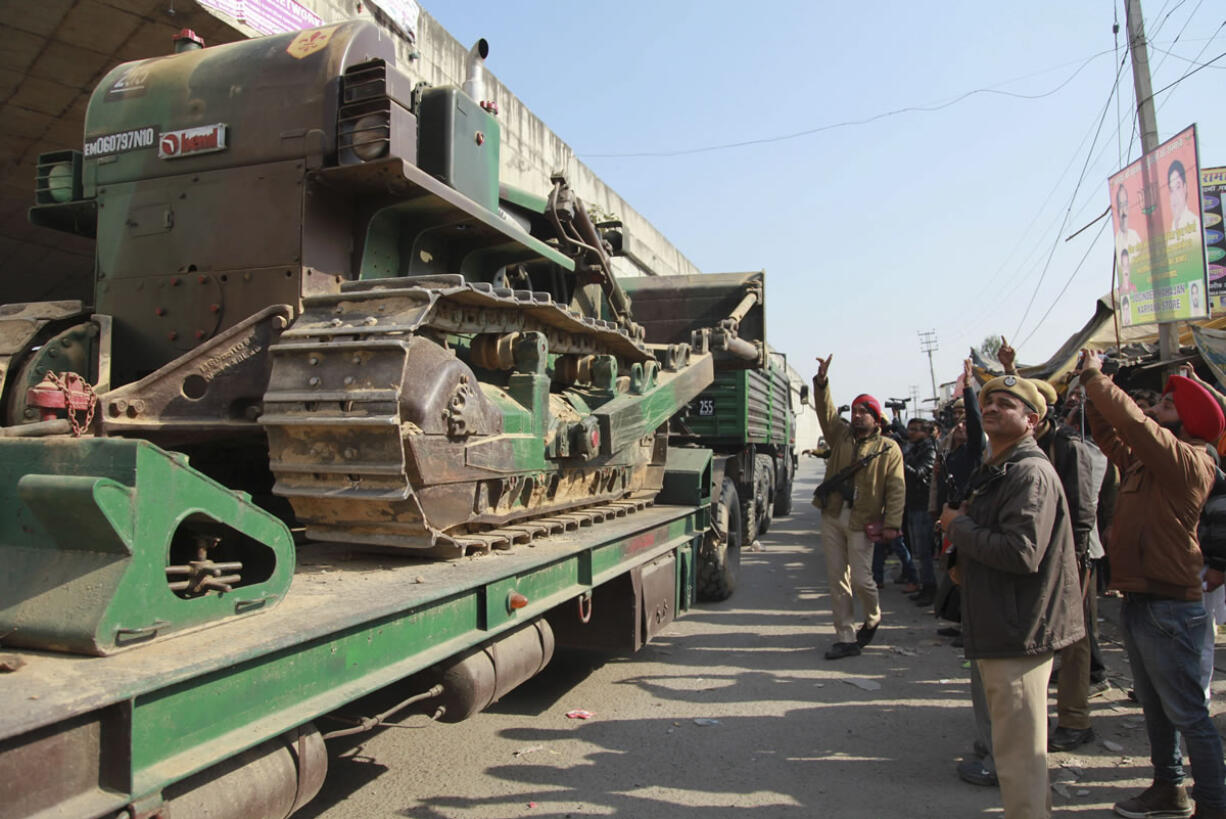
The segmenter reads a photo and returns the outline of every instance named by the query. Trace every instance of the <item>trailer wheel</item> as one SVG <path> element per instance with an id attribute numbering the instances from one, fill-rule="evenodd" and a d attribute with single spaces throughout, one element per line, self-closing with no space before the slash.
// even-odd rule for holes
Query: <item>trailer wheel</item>
<path id="1" fill-rule="evenodd" d="M 768 455 L 758 455 L 757 460 L 757 472 L 760 483 L 757 496 L 759 525 L 758 535 L 766 534 L 773 520 L 776 487 L 775 483 L 774 464 L 773 458 Z"/>
<path id="2" fill-rule="evenodd" d="M 712 522 L 704 538 L 703 546 L 699 553 L 697 571 L 697 593 L 700 600 L 716 602 L 728 599 L 734 591 L 739 567 L 742 538 L 741 508 L 735 484 L 730 478 L 724 478 L 719 496 L 712 502 Z"/>
<path id="3" fill-rule="evenodd" d="M 776 488 L 773 509 L 775 516 L 786 516 L 790 514 L 792 506 L 792 488 L 794 473 L 794 467 L 790 455 L 785 455 L 784 462 L 783 478 Z"/>

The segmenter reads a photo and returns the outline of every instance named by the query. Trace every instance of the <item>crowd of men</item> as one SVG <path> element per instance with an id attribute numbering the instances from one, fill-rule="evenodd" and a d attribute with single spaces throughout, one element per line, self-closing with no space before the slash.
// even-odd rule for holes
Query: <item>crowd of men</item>
<path id="1" fill-rule="evenodd" d="M 1058 385 L 1019 375 L 1008 343 L 997 353 L 1005 374 L 979 384 L 968 358 L 944 422 L 887 418 L 878 399 L 862 393 L 851 402 L 849 421 L 836 410 L 829 386 L 830 357 L 821 360 L 813 382 L 814 403 L 828 450 L 826 473 L 812 501 L 819 509 L 835 637 L 824 657 L 832 661 L 855 657 L 874 641 L 883 618 L 879 599 L 889 555 L 896 555 L 901 568 L 892 581 L 904 585 L 916 603 L 959 625 L 942 627 L 970 661 L 976 754 L 959 764 L 958 775 L 974 784 L 999 786 L 1006 819 L 1051 816 L 1048 750 L 1071 750 L 1095 739 L 1088 701 L 1108 684 L 1095 633 L 1099 591 L 1122 595 L 1121 626 L 1136 699 L 1144 713 L 1154 779 L 1148 790 L 1114 805 L 1116 814 L 1133 819 L 1226 817 L 1226 770 L 1221 739 L 1208 709 L 1215 620 L 1222 612 L 1226 525 L 1217 533 L 1211 511 L 1226 504 L 1226 475 L 1219 467 L 1218 442 L 1226 446 L 1226 398 L 1187 366 L 1167 380 L 1163 394 L 1124 391 L 1103 373 L 1099 356 L 1083 350 L 1074 373 Z M 1056 730 L 1048 732 L 1047 701 L 1058 655 Z M 1182 783 L 1190 772 L 1191 798 Z M 1180 740 L 1188 747 L 1185 769 Z"/>

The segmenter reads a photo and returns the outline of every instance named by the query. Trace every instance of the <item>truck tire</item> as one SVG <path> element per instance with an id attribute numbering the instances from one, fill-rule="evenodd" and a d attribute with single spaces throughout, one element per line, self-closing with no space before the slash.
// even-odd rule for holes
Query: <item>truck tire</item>
<path id="1" fill-rule="evenodd" d="M 758 533 L 760 535 L 767 533 L 773 520 L 776 487 L 775 482 L 775 474 L 773 458 L 768 455 L 758 455 L 757 460 L 757 473 L 760 485 L 757 497 L 759 526 Z"/>
<path id="2" fill-rule="evenodd" d="M 783 477 L 776 488 L 773 509 L 775 516 L 786 516 L 790 514 L 792 506 L 792 488 L 794 472 L 794 467 L 790 455 L 785 453 L 784 462 Z"/>
<path id="3" fill-rule="evenodd" d="M 739 502 L 740 535 L 741 543 L 745 545 L 752 544 L 757 537 L 760 520 L 760 506 L 757 501 L 759 483 L 755 473 L 749 480 L 738 487 L 734 486 Z"/>
<path id="4" fill-rule="evenodd" d="M 712 520 L 698 556 L 697 577 L 697 593 L 700 600 L 714 602 L 728 599 L 734 591 L 739 567 L 742 538 L 741 506 L 733 479 L 725 477 L 719 495 L 712 503 Z"/>

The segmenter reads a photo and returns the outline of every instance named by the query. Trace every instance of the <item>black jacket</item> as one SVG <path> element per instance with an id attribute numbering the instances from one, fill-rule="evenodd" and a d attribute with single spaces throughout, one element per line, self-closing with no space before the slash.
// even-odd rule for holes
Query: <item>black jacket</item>
<path id="1" fill-rule="evenodd" d="M 936 456 L 936 442 L 929 436 L 917 442 L 909 443 L 904 451 L 904 472 L 906 483 L 906 508 L 925 510 L 928 506 L 930 488 Z"/>
<path id="2" fill-rule="evenodd" d="M 1221 571 L 1226 571 L 1226 473 L 1219 467 L 1216 474 L 1215 484 L 1202 510 L 1198 526 L 1198 539 L 1205 563 L 1211 568 Z"/>
<path id="3" fill-rule="evenodd" d="M 936 510 L 940 510 L 948 503 L 959 503 L 966 499 L 966 491 L 972 474 L 982 463 L 985 446 L 981 412 L 975 392 L 969 385 L 963 392 L 966 417 L 967 443 L 944 454 L 936 474 L 937 479 L 936 492 Z"/>
<path id="4" fill-rule="evenodd" d="M 1082 441 L 1077 433 L 1069 427 L 1062 425 L 1043 439 L 1039 444 L 1047 453 L 1060 478 L 1067 502 L 1077 555 L 1081 559 L 1087 554 L 1092 531 L 1096 529 L 1098 497 L 1101 481 L 1095 484 L 1093 453 L 1097 448 L 1092 439 Z"/>

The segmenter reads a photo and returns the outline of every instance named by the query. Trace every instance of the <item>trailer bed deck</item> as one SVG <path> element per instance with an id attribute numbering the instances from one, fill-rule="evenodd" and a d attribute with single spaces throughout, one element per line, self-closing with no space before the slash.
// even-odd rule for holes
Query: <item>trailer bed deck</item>
<path id="1" fill-rule="evenodd" d="M 295 575 L 285 600 L 265 612 L 182 633 L 103 658 L 21 650 L 5 651 L 25 662 L 17 671 L 0 675 L 0 802 L 24 816 L 47 808 L 57 815 L 93 815 L 117 809 L 206 767 L 531 620 L 629 570 L 670 556 L 676 560 L 677 609 L 688 608 L 695 552 L 706 524 L 704 507 L 660 505 L 589 527 L 473 558 L 444 562 L 417 560 L 390 554 L 367 554 L 341 544 L 300 545 Z M 525 608 L 512 611 L 507 601 L 512 590 L 528 598 Z"/>

